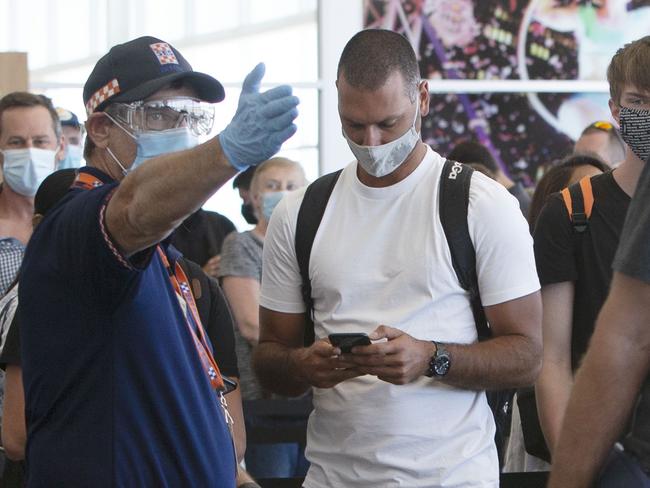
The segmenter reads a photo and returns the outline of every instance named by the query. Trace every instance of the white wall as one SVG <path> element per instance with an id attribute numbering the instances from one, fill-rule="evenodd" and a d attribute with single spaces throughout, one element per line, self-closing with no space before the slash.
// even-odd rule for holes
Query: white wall
<path id="1" fill-rule="evenodd" d="M 320 120 L 319 118 L 320 173 L 325 174 L 341 168 L 354 159 L 341 133 L 341 127 L 337 108 L 338 102 L 335 84 L 338 61 L 341 53 L 348 40 L 363 27 L 363 0 L 319 0 L 319 54 L 320 58 L 319 75 L 321 86 L 319 104 Z"/>

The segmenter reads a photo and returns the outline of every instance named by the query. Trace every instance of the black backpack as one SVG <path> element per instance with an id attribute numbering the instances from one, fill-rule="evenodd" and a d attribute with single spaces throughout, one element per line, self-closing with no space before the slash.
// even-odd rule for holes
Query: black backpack
<path id="1" fill-rule="evenodd" d="M 446 160 L 442 172 L 439 191 L 440 217 L 452 258 L 452 263 L 461 287 L 469 292 L 471 306 L 475 321 L 479 340 L 485 340 L 491 337 L 491 331 L 484 314 L 478 287 L 475 250 L 471 240 L 467 221 L 471 178 L 474 170 L 470 167 L 454 161 Z M 331 193 L 342 170 L 320 177 L 307 187 L 298 215 L 295 240 L 296 256 L 302 279 L 302 296 L 307 308 L 307 325 L 304 336 L 304 342 L 307 347 L 315 340 L 313 321 L 313 300 L 311 294 L 311 285 L 308 269 L 313 242 L 327 205 Z M 505 443 L 510 429 L 511 406 L 514 390 L 496 390 L 486 392 L 487 399 L 494 416 L 496 427 L 495 441 L 501 466 L 503 458 Z"/>

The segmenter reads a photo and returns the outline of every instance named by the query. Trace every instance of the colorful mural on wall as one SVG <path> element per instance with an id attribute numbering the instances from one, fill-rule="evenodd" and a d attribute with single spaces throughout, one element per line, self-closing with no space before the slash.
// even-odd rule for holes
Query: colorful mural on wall
<path id="1" fill-rule="evenodd" d="M 431 110 L 423 125 L 423 138 L 443 155 L 461 140 L 476 139 L 486 145 L 506 171 L 515 177 L 529 183 L 534 178 L 537 167 L 562 157 L 570 151 L 574 140 L 585 126 L 597 119 L 610 120 L 607 93 L 439 93 L 434 80 L 568 80 L 605 81 L 607 65 L 616 50 L 626 43 L 650 33 L 650 0 L 366 0 L 364 7 L 365 27 L 370 28 L 388 28 L 404 34 L 418 53 L 422 77 L 429 79 L 432 91 Z"/>

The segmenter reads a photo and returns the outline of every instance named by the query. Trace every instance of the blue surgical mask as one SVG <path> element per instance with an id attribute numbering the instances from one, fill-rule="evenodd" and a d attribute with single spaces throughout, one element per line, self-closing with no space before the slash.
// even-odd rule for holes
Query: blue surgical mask
<path id="1" fill-rule="evenodd" d="M 82 159 L 83 159 L 81 146 L 73 145 L 68 144 L 67 146 L 65 158 L 58 163 L 57 169 L 79 168 L 82 164 Z"/>
<path id="2" fill-rule="evenodd" d="M 419 134 L 416 129 L 415 125 L 419 114 L 419 102 L 416 106 L 416 113 L 411 127 L 401 136 L 397 139 L 385 144 L 376 146 L 368 146 L 358 145 L 347 136 L 343 130 L 343 135 L 347 142 L 352 152 L 357 159 L 362 168 L 369 174 L 375 177 L 382 177 L 391 173 L 401 166 L 415 147 L 419 139 Z"/>
<path id="3" fill-rule="evenodd" d="M 287 192 L 281 191 L 279 192 L 269 192 L 262 194 L 262 213 L 264 217 L 267 222 L 270 220 L 272 212 Z"/>
<path id="4" fill-rule="evenodd" d="M 130 167 L 127 170 L 116 157 L 111 150 L 107 146 L 107 151 L 120 167 L 124 176 L 133 171 L 144 162 L 155 157 L 185 150 L 195 147 L 199 144 L 198 137 L 192 133 L 188 127 L 182 127 L 160 131 L 150 131 L 133 134 L 125 128 L 112 117 L 108 114 L 106 114 L 114 123 L 135 140 L 137 147 L 136 156 Z"/>
<path id="5" fill-rule="evenodd" d="M 26 149 L 3 150 L 4 159 L 3 172 L 5 182 L 11 189 L 17 193 L 27 197 L 33 197 L 40 185 L 47 176 L 55 170 L 55 163 L 56 151 L 36 148 L 25 148 Z"/>

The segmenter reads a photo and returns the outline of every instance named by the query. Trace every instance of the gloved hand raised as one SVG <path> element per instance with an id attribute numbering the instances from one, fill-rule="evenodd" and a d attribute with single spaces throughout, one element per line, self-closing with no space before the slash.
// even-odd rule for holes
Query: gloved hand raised
<path id="1" fill-rule="evenodd" d="M 237 110 L 232 120 L 218 136 L 223 150 L 231 165 L 241 171 L 265 161 L 277 153 L 283 143 L 296 132 L 297 127 L 293 122 L 298 114 L 297 107 L 299 99 L 292 95 L 292 88 L 285 84 L 259 94 L 260 83 L 265 72 L 265 65 L 261 62 L 250 72 L 244 80 Z"/>

